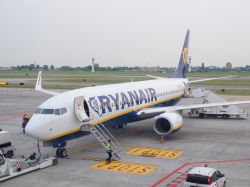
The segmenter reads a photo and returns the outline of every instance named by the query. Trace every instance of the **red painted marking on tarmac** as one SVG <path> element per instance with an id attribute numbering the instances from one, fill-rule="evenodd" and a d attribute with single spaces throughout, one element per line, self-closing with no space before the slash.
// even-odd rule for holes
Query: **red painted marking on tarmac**
<path id="1" fill-rule="evenodd" d="M 242 158 L 244 159 L 228 160 L 219 160 L 203 162 L 189 162 L 185 163 L 179 167 L 175 169 L 175 170 L 168 174 L 164 177 L 162 178 L 152 185 L 150 186 L 152 187 L 156 187 L 160 184 L 165 181 L 173 175 L 182 169 L 189 165 L 192 165 L 194 168 L 194 166 L 198 166 L 200 164 L 207 164 L 211 163 L 209 164 L 216 163 L 230 163 L 239 162 L 250 161 L 250 158 Z M 178 177 L 173 181 L 169 184 L 166 186 L 171 187 L 175 187 L 177 185 L 176 182 L 177 179 L 180 179 L 180 177 L 188 175 L 187 174 L 188 170 L 186 171 L 179 177 Z"/>
<path id="2" fill-rule="evenodd" d="M 177 185 L 173 184 L 169 184 L 168 187 L 175 187 Z"/>
<path id="3" fill-rule="evenodd" d="M 167 175 L 152 185 L 151 187 L 155 187 L 160 184 L 167 179 L 176 173 L 180 170 L 184 168 L 188 165 L 190 164 L 186 163 L 182 165 Z"/>

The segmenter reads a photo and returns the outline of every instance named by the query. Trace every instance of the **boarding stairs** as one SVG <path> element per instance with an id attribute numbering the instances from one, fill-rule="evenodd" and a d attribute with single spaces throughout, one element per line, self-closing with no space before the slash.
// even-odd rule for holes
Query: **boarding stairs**
<path id="1" fill-rule="evenodd" d="M 92 134 L 102 146 L 106 149 L 108 142 L 108 140 L 111 140 L 111 145 L 113 149 L 112 155 L 116 160 L 120 160 L 121 158 L 119 154 L 120 150 L 119 149 L 121 146 L 117 140 L 115 138 L 102 123 L 98 124 L 98 125 L 90 123 L 95 120 L 92 119 L 86 114 L 83 103 L 84 103 L 84 97 L 80 96 L 81 97 L 76 97 L 74 101 L 75 109 L 76 116 L 77 116 L 81 123 L 81 130 L 87 130 L 91 132 Z"/>
<path id="2" fill-rule="evenodd" d="M 92 134 L 105 149 L 106 149 L 108 142 L 108 140 L 111 140 L 111 143 L 113 150 L 112 154 L 115 159 L 117 160 L 121 160 L 121 158 L 119 154 L 120 152 L 119 148 L 121 147 L 121 146 L 117 140 L 115 138 L 108 130 L 104 125 L 104 124 L 100 123 L 102 124 L 94 125 L 89 124 L 87 125 L 89 129 L 89 130 Z"/>

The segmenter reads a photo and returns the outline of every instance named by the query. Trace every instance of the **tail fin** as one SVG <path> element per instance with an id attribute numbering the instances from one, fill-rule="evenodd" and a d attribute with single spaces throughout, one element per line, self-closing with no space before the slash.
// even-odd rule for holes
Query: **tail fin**
<path id="1" fill-rule="evenodd" d="M 189 38 L 190 30 L 187 30 L 187 31 L 184 43 L 181 54 L 178 66 L 175 71 L 171 74 L 170 78 L 186 78 L 187 64 L 188 52 L 189 42 Z"/>

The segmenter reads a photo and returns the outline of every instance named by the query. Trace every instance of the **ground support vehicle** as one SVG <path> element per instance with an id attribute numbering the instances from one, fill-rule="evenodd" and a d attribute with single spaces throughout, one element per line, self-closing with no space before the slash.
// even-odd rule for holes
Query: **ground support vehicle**
<path id="1" fill-rule="evenodd" d="M 23 157 L 12 159 L 6 158 L 0 150 L 0 182 L 6 180 L 10 179 L 14 177 L 19 176 L 23 174 L 41 169 L 43 169 L 50 166 L 57 165 L 57 159 L 52 157 L 42 158 L 34 158 L 34 154 L 31 154 L 30 157 Z"/>
<path id="2" fill-rule="evenodd" d="M 204 118 L 209 117 L 218 118 L 229 119 L 227 118 L 245 119 L 248 117 L 248 113 L 242 109 L 234 105 L 229 105 L 231 106 L 221 106 L 205 108 L 201 108 L 191 109 L 188 113 L 190 117 L 195 117 Z M 220 102 L 224 102 L 225 100 L 217 95 L 211 92 L 207 91 L 205 91 L 205 93 L 203 97 L 203 103 L 209 103 Z"/>
<path id="3" fill-rule="evenodd" d="M 14 147 L 12 145 L 10 137 L 8 132 L 6 131 L 0 130 L 0 149 L 6 158 L 12 158 L 14 155 Z"/>

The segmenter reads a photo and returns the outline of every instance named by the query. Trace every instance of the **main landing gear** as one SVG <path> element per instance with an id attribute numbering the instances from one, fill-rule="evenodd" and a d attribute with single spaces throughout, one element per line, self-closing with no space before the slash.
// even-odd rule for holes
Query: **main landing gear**
<path id="1" fill-rule="evenodd" d="M 124 127 L 124 125 L 128 125 L 126 124 L 115 124 L 111 127 L 114 128 L 119 128 L 120 129 Z"/>
<path id="2" fill-rule="evenodd" d="M 64 148 L 58 148 L 56 152 L 56 157 L 59 158 L 64 158 L 68 156 L 67 153 L 67 149 L 63 147 Z"/>

